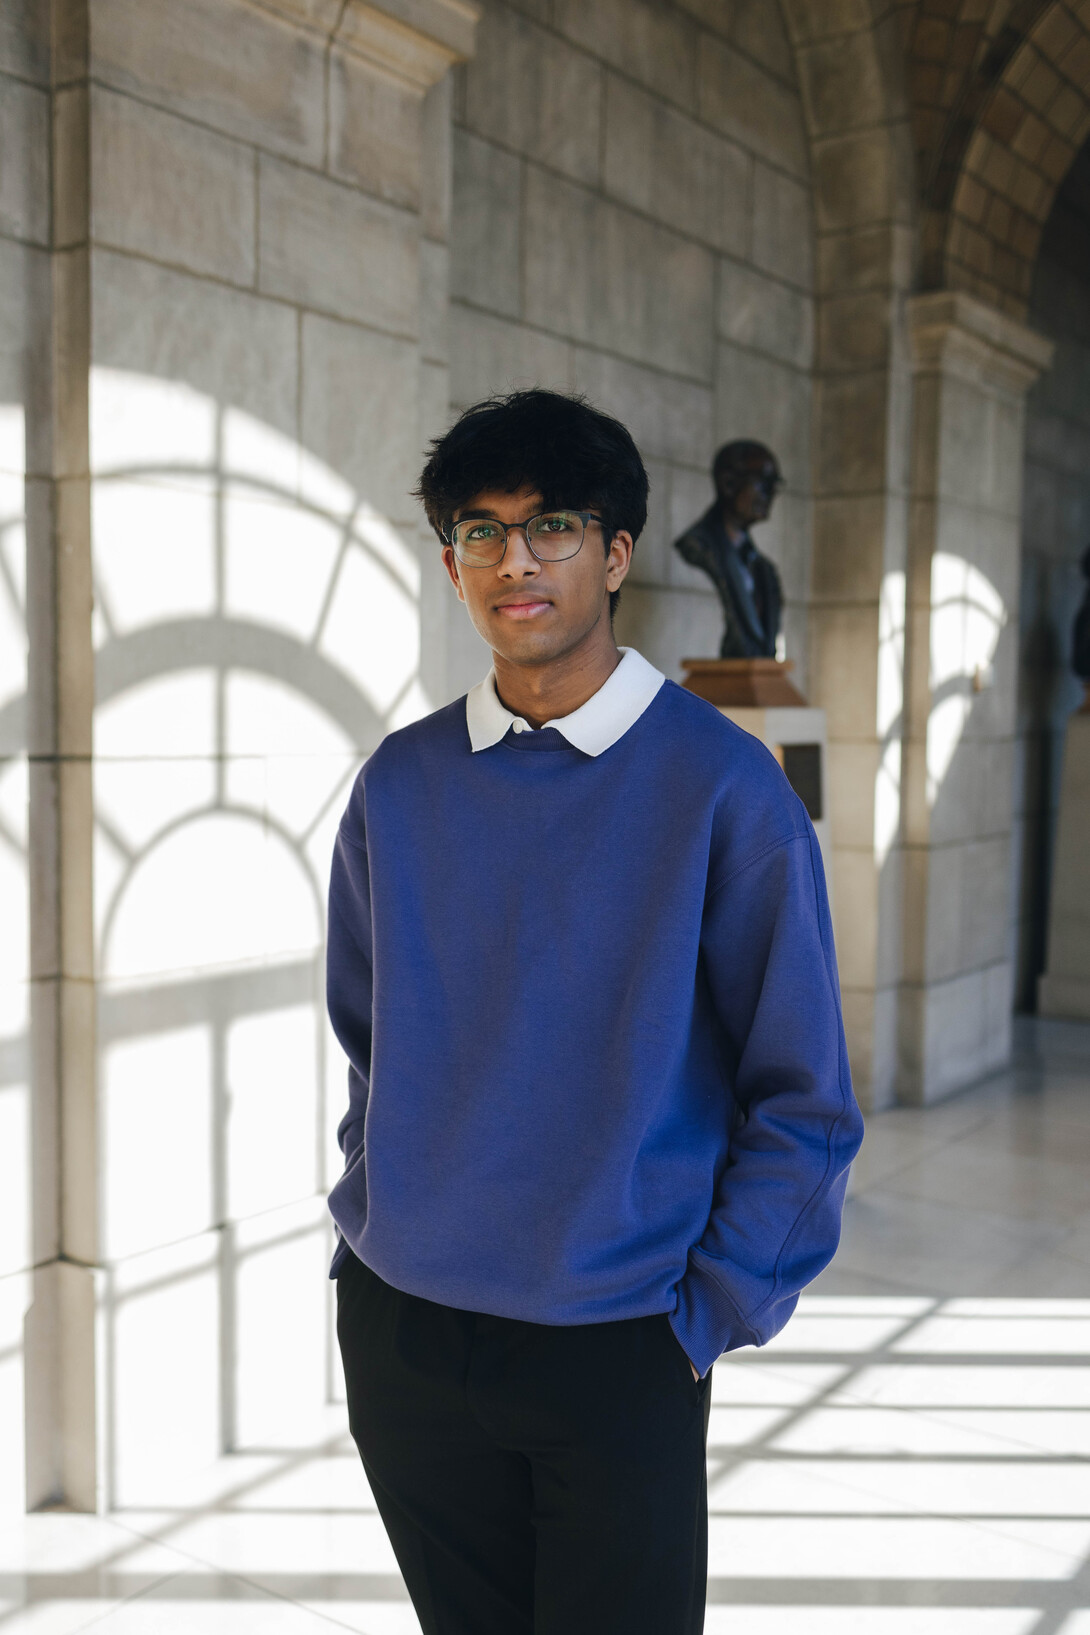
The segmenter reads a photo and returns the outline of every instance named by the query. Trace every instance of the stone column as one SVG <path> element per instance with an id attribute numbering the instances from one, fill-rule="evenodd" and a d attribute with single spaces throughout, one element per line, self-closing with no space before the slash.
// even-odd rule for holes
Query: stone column
<path id="1" fill-rule="evenodd" d="M 915 376 L 909 556 L 904 814 L 905 834 L 904 958 L 899 1030 L 899 1097 L 910 1102 L 932 1101 L 1001 1066 L 1009 1057 L 1013 962 L 1011 847 L 1024 409 L 1025 392 L 1051 360 L 1052 345 L 1030 329 L 968 295 L 935 291 L 910 299 L 909 316 Z"/>
<path id="2" fill-rule="evenodd" d="M 95 1321 L 98 1239 L 93 966 L 91 737 L 93 688 L 88 397 L 90 346 L 88 139 L 88 25 L 85 0 L 68 0 L 53 7 L 51 281 L 37 293 L 43 320 L 36 389 L 28 395 L 28 568 L 33 1219 L 33 1297 L 26 1321 L 27 1506 L 59 1501 L 93 1511 L 99 1502 Z"/>
<path id="3" fill-rule="evenodd" d="M 828 779 L 835 928 L 845 1026 L 856 1093 L 866 1112 L 888 1106 L 895 1097 L 898 980 L 900 973 L 901 826 L 900 805 L 908 416 L 912 383 L 903 334 L 903 289 L 909 259 L 907 230 L 895 225 L 878 231 L 863 226 L 834 234 L 819 257 L 825 285 L 818 306 L 819 372 L 816 397 L 814 554 L 810 619 L 810 701 L 825 708 L 828 724 Z M 849 189 L 844 212 L 854 208 Z"/>
<path id="4" fill-rule="evenodd" d="M 450 65 L 472 51 L 477 9 L 465 0 L 272 0 L 260 9 L 228 0 L 201 0 L 186 13 L 186 52 L 178 49 L 177 9 L 165 0 L 53 0 L 51 11 L 53 209 L 50 284 L 39 291 L 42 336 L 28 395 L 28 574 L 29 578 L 34 1180 L 34 1287 L 26 1334 L 28 1507 L 55 1504 L 91 1512 L 110 1503 L 103 1328 L 105 1279 L 102 1084 L 96 1074 L 96 967 L 92 869 L 95 665 L 92 626 L 92 561 L 101 572 L 104 538 L 92 537 L 92 490 L 91 377 L 111 366 L 185 379 L 166 342 L 186 329 L 204 361 L 228 352 L 243 370 L 253 363 L 251 340 L 261 321 L 288 340 L 278 382 L 306 348 L 313 395 L 304 401 L 302 366 L 281 396 L 317 424 L 311 438 L 331 468 L 352 476 L 351 414 L 320 413 L 355 381 L 354 410 L 376 396 L 384 363 L 395 389 L 382 461 L 399 475 L 418 470 L 421 421 L 429 432 L 444 418 L 446 379 L 440 319 L 445 303 L 450 101 L 441 84 Z M 276 426 L 276 408 L 255 365 L 253 416 Z M 159 286 L 168 286 L 192 303 L 180 319 Z M 109 346 L 117 331 L 133 337 L 132 359 Z M 288 414 L 282 434 L 304 440 Z M 418 272 L 426 290 L 418 323 Z"/>

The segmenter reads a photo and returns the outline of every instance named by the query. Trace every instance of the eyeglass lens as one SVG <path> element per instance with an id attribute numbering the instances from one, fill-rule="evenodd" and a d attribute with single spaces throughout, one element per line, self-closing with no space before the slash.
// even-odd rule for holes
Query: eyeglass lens
<path id="1" fill-rule="evenodd" d="M 531 518 L 525 525 L 526 536 L 531 549 L 539 559 L 553 561 L 562 560 L 577 553 L 584 537 L 584 525 L 580 514 L 566 511 L 553 511 Z M 502 523 L 489 518 L 471 518 L 458 521 L 451 530 L 451 542 L 459 559 L 468 565 L 483 566 L 496 564 L 502 559 L 506 545 L 506 529 Z"/>

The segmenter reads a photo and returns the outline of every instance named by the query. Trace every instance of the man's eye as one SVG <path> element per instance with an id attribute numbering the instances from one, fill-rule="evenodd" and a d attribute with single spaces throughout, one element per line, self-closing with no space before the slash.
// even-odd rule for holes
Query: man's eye
<path id="1" fill-rule="evenodd" d="M 550 514 L 541 518 L 539 526 L 541 532 L 562 532 L 570 530 L 572 526 L 572 519 L 566 514 Z"/>
<path id="2" fill-rule="evenodd" d="M 464 536 L 467 542 L 475 542 L 490 541 L 497 538 L 499 531 L 493 524 L 482 522 L 473 525 Z"/>

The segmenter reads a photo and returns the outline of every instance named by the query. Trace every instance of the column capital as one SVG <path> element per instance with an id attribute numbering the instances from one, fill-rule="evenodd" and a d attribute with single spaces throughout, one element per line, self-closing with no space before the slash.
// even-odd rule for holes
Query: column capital
<path id="1" fill-rule="evenodd" d="M 472 0 L 350 0 L 342 7 L 342 0 L 263 0 L 274 11 L 309 30 L 315 30 L 341 50 L 368 64 L 372 70 L 421 95 L 438 82 L 453 64 L 473 56 L 480 6 Z"/>
<path id="2" fill-rule="evenodd" d="M 950 373 L 979 385 L 996 387 L 1021 395 L 1051 365 L 1055 345 L 1035 330 L 965 292 L 940 290 L 909 297 L 907 311 L 914 369 L 919 373 Z"/>
<path id="3" fill-rule="evenodd" d="M 375 68 L 423 93 L 438 82 L 452 65 L 473 55 L 480 8 L 469 0 L 365 0 L 349 0 L 336 33 L 335 43 Z"/>

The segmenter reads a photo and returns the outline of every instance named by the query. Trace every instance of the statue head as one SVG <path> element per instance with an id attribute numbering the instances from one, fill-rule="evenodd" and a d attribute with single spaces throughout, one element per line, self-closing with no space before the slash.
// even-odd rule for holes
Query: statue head
<path id="1" fill-rule="evenodd" d="M 721 507 L 725 515 L 733 518 L 746 527 L 767 518 L 777 491 L 784 483 L 776 457 L 766 446 L 752 440 L 737 440 L 722 446 L 714 458 L 712 474 Z"/>

